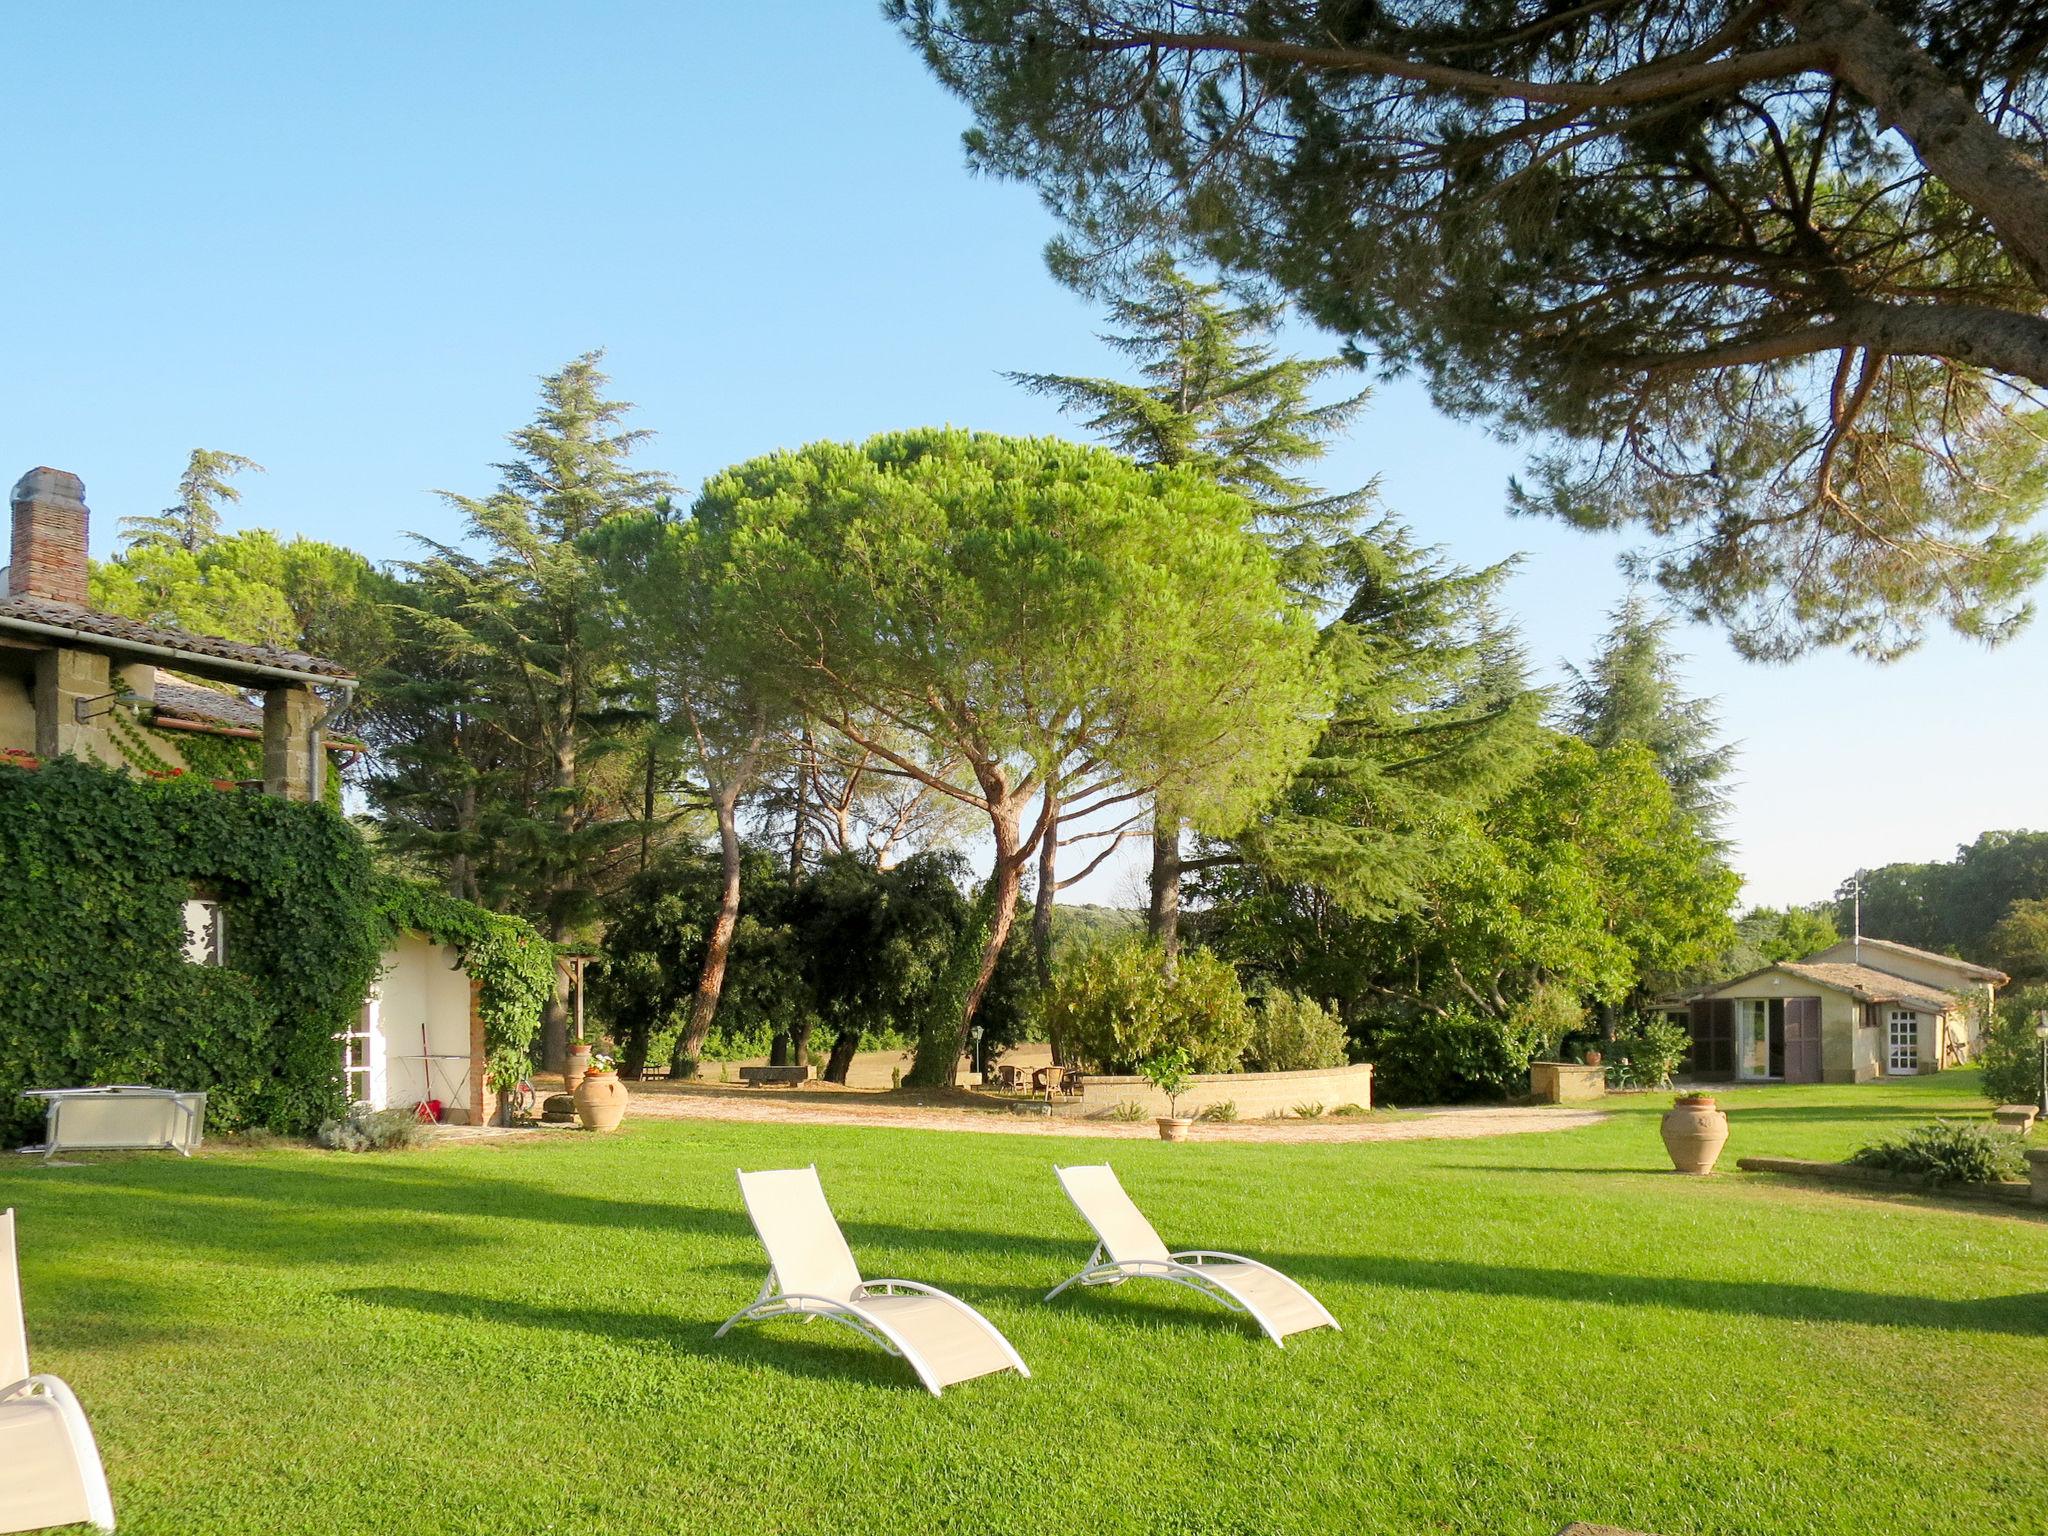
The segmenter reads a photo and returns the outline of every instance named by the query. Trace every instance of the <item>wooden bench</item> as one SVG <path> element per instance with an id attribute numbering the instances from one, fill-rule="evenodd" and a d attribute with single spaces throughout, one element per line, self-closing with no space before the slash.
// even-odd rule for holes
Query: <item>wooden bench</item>
<path id="1" fill-rule="evenodd" d="M 755 1086 L 796 1086 L 807 1082 L 813 1079 L 813 1068 L 806 1064 L 785 1066 L 743 1066 L 738 1069 L 741 1082 Z"/>

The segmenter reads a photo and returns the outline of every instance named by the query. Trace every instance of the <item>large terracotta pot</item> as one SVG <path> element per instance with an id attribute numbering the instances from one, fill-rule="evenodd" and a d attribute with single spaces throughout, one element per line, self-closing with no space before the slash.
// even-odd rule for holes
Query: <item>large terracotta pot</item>
<path id="1" fill-rule="evenodd" d="M 595 1132 L 609 1132 L 616 1129 L 626 1113 L 629 1097 L 627 1090 L 615 1072 L 593 1072 L 585 1074 L 573 1095 L 577 1115 L 584 1129 Z"/>
<path id="2" fill-rule="evenodd" d="M 584 1041 L 571 1041 L 565 1050 L 563 1077 L 566 1093 L 574 1095 L 588 1070 L 592 1052 L 589 1043 Z"/>
<path id="3" fill-rule="evenodd" d="M 1192 1121 L 1190 1117 L 1157 1117 L 1156 1122 L 1161 1139 L 1174 1142 L 1181 1142 L 1187 1140 Z"/>
<path id="4" fill-rule="evenodd" d="M 1710 1096 L 1681 1097 L 1662 1118 L 1660 1129 L 1664 1143 L 1677 1171 L 1693 1175 L 1705 1175 L 1711 1172 L 1729 1134 L 1727 1117 Z"/>

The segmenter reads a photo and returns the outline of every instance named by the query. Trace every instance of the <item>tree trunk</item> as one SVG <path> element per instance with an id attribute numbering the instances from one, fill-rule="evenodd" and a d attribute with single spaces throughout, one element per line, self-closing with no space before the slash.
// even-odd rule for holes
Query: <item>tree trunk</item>
<path id="1" fill-rule="evenodd" d="M 775 1067 L 782 1067 L 790 1065 L 790 1036 L 787 1030 L 778 1028 L 772 1032 L 769 1052 L 768 1065 Z"/>
<path id="2" fill-rule="evenodd" d="M 806 726 L 801 732 L 792 810 L 792 831 L 789 855 L 788 885 L 791 890 L 796 890 L 801 882 L 804 838 L 811 779 L 812 735 Z"/>
<path id="3" fill-rule="evenodd" d="M 824 1080 L 844 1086 L 854 1057 L 858 1050 L 862 1032 L 859 1026 L 842 1024 L 836 1037 L 824 1071 Z"/>
<path id="4" fill-rule="evenodd" d="M 1836 77 L 1874 105 L 1881 119 L 1908 141 L 1921 163 L 1992 225 L 2007 250 L 2041 290 L 2048 293 L 2048 169 L 1983 116 L 1972 96 L 1908 36 L 1863 0 L 1787 0 L 1783 12 L 1803 39 L 1825 45 L 1831 55 Z"/>
<path id="5" fill-rule="evenodd" d="M 1161 803 L 1155 807 L 1147 930 L 1148 937 L 1161 947 L 1167 972 L 1170 976 L 1177 967 L 1182 873 L 1180 817 L 1168 805 Z"/>
<path id="6" fill-rule="evenodd" d="M 1041 989 L 1049 989 L 1052 981 L 1052 929 L 1054 900 L 1057 890 L 1057 826 L 1058 804 L 1052 792 L 1048 787 L 1044 808 L 1044 830 L 1039 853 L 1031 935 L 1035 968 Z"/>
<path id="7" fill-rule="evenodd" d="M 719 827 L 723 881 L 720 907 L 707 942 L 705 956 L 693 1000 L 691 1019 L 676 1050 L 679 1057 L 700 1058 L 716 1014 L 740 908 L 741 890 L 741 852 L 736 813 L 739 786 L 736 780 L 713 786 L 713 801 Z"/>
<path id="8" fill-rule="evenodd" d="M 541 1037 L 542 1066 L 547 1072 L 560 1073 L 565 1068 L 569 1013 L 568 1004 L 569 979 L 566 970 L 558 965 L 551 993 L 543 1011 Z M 552 943 L 560 944 L 564 937 L 564 926 L 558 917 L 548 923 L 547 936 Z"/>
<path id="9" fill-rule="evenodd" d="M 814 1020 L 805 1018 L 792 1026 L 789 1032 L 790 1065 L 806 1065 L 809 1060 L 811 1038 L 814 1026 Z"/>
<path id="10" fill-rule="evenodd" d="M 991 820 L 997 849 L 991 875 L 970 910 L 970 920 L 955 941 L 953 952 L 926 1008 L 907 1086 L 948 1087 L 956 1084 L 960 1058 L 967 1045 L 969 1030 L 1010 931 L 1030 849 L 1020 847 L 1019 807 L 1000 800 Z"/>

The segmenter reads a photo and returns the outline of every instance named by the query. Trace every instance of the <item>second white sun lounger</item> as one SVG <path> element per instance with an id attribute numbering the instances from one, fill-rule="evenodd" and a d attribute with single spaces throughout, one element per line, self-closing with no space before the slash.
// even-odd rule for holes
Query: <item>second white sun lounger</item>
<path id="1" fill-rule="evenodd" d="M 87 1521 L 107 1532 L 116 1528 L 113 1508 L 99 1455 L 87 1421 L 68 1387 L 55 1376 L 30 1375 L 24 1321 L 15 1260 L 14 1219 L 12 1210 L 0 1212 L 0 1532 L 23 1532 Z"/>
<path id="2" fill-rule="evenodd" d="M 768 1254 L 771 1269 L 756 1300 L 719 1326 L 719 1338 L 740 1322 L 795 1315 L 807 1321 L 821 1316 L 845 1324 L 907 1361 L 933 1396 L 955 1383 L 1011 1368 L 1027 1378 L 1031 1372 L 1001 1333 L 970 1305 L 930 1286 L 898 1279 L 864 1281 L 825 1198 L 814 1166 L 803 1169 L 738 1173 L 745 1206 Z"/>
<path id="3" fill-rule="evenodd" d="M 1089 1265 L 1047 1294 L 1049 1301 L 1071 1286 L 1115 1285 L 1132 1278 L 1158 1278 L 1185 1285 L 1250 1316 L 1278 1346 L 1291 1334 L 1321 1327 L 1342 1330 L 1326 1308 L 1303 1287 L 1271 1267 L 1236 1254 L 1210 1250 L 1170 1251 L 1121 1185 L 1109 1165 L 1055 1166 L 1055 1173 L 1068 1196 L 1099 1239 Z"/>

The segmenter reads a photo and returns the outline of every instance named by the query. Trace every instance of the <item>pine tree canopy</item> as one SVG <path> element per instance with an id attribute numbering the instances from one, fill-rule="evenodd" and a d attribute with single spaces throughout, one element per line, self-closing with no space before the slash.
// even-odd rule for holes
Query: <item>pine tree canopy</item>
<path id="1" fill-rule="evenodd" d="M 1930 621 L 1994 642 L 2026 623 L 2048 546 L 2029 526 L 2048 487 L 2048 450 L 2036 392 L 2048 383 L 2048 57 L 2037 7 L 1871 0 L 1621 0 L 1552 5 L 1512 0 L 890 0 L 889 12 L 978 120 L 966 143 L 975 168 L 1032 182 L 1066 226 L 1054 269 L 1083 285 L 1110 283 L 1153 250 L 1193 250 L 1227 271 L 1267 282 L 1386 368 L 1424 376 L 1439 407 L 1531 442 L 1530 472 L 1509 490 L 1518 509 L 1644 536 L 1633 565 L 1759 658 L 1829 644 L 1888 659 L 1916 645 Z"/>

